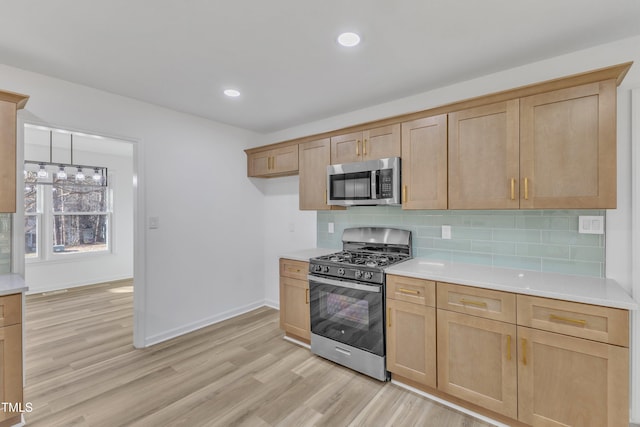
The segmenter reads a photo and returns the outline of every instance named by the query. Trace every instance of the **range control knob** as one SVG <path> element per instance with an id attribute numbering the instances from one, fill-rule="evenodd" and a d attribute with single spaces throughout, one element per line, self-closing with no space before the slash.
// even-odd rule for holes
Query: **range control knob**
<path id="1" fill-rule="evenodd" d="M 339 268 L 338 271 L 337 271 L 340 276 L 342 276 L 346 273 L 345 272 L 344 268 Z"/>
<path id="2" fill-rule="evenodd" d="M 356 270 L 354 274 L 356 279 L 360 279 L 362 276 L 362 271 L 358 270 Z"/>
<path id="3" fill-rule="evenodd" d="M 330 268 L 329 266 L 323 266 L 322 268 L 322 272 L 327 273 L 329 272 Z"/>
<path id="4" fill-rule="evenodd" d="M 368 271 L 364 273 L 364 278 L 367 280 L 371 280 L 373 276 L 373 273 Z"/>
<path id="5" fill-rule="evenodd" d="M 314 265 L 313 270 L 313 271 L 318 272 L 320 272 L 322 270 L 322 266 L 320 265 Z"/>

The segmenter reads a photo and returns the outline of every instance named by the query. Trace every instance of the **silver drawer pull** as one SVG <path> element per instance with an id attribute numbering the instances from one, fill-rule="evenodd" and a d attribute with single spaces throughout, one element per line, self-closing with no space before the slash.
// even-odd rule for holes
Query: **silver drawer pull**
<path id="1" fill-rule="evenodd" d="M 339 347 L 335 347 L 335 350 L 338 352 L 348 356 L 351 356 L 351 352 L 345 349 Z"/>

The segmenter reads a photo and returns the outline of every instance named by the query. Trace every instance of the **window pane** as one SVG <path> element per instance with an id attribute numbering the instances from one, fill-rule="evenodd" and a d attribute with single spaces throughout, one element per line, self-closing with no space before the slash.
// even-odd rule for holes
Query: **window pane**
<path id="1" fill-rule="evenodd" d="M 78 185 L 66 184 L 63 185 L 57 184 L 52 185 L 53 199 L 53 211 L 58 213 L 69 212 L 107 212 L 107 187 L 90 187 Z"/>
<path id="2" fill-rule="evenodd" d="M 35 182 L 35 173 L 29 171 L 29 175 L 25 179 L 25 184 L 24 193 L 25 213 L 35 213 L 38 211 L 37 198 L 38 193 L 37 190 L 37 186 Z"/>
<path id="3" fill-rule="evenodd" d="M 25 256 L 28 258 L 34 258 L 38 256 L 37 233 L 37 216 L 33 215 L 26 215 L 25 218 Z"/>
<path id="4" fill-rule="evenodd" d="M 53 246 L 54 253 L 71 253 L 101 251 L 107 250 L 107 227 L 108 215 L 54 215 Z"/>

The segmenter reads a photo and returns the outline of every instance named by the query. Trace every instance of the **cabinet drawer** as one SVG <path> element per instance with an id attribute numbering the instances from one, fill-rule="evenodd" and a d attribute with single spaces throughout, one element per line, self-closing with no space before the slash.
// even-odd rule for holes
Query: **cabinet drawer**
<path id="1" fill-rule="evenodd" d="M 21 310 L 22 306 L 21 299 L 21 294 L 11 294 L 13 295 L 0 296 L 0 327 L 21 323 Z"/>
<path id="2" fill-rule="evenodd" d="M 400 301 L 404 301 L 423 305 L 435 307 L 435 282 L 427 280 L 391 275 L 386 275 L 386 286 L 387 298 Z"/>
<path id="3" fill-rule="evenodd" d="M 309 268 L 309 264 L 308 262 L 286 259 L 282 258 L 280 261 L 280 276 L 289 277 L 306 281 L 308 273 Z"/>
<path id="4" fill-rule="evenodd" d="M 629 343 L 629 312 L 626 310 L 585 304 L 524 295 L 517 295 L 517 323 L 524 326 L 597 341 L 628 347 Z"/>
<path id="5" fill-rule="evenodd" d="M 437 284 L 437 307 L 443 309 L 510 323 L 516 323 L 516 295 L 511 293 L 439 282 Z"/>

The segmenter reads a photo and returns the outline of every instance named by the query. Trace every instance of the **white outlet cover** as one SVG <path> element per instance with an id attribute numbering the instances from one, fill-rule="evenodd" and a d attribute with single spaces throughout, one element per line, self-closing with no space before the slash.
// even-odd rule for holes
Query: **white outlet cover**
<path id="1" fill-rule="evenodd" d="M 451 226 L 449 225 L 442 225 L 441 239 L 451 239 Z"/>
<path id="2" fill-rule="evenodd" d="M 328 233 L 334 233 L 334 224 L 333 222 L 329 222 L 328 225 Z"/>
<path id="3" fill-rule="evenodd" d="M 604 234 L 604 216 L 579 216 L 579 230 L 578 230 L 580 234 Z"/>

